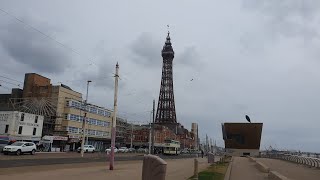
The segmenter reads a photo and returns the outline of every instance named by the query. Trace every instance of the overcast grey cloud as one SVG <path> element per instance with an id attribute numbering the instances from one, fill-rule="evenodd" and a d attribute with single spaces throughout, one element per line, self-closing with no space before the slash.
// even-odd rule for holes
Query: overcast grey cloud
<path id="1" fill-rule="evenodd" d="M 38 32 L 36 32 L 32 29 L 26 27 L 24 24 L 13 22 L 4 21 L 5 23 L 1 24 L 0 37 L 1 46 L 8 55 L 15 61 L 29 66 L 35 70 L 39 72 L 46 72 L 50 73 L 54 72 L 58 73 L 63 72 L 70 63 L 68 54 L 65 52 L 66 50 L 61 48 L 61 46 L 54 42 L 48 41 L 46 37 Z M 44 26 L 40 27 L 47 32 L 53 30 L 48 26 Z M 28 23 L 34 23 L 34 20 Z"/>
<path id="2" fill-rule="evenodd" d="M 161 51 L 167 35 L 167 24 L 170 24 L 170 35 L 175 53 L 174 66 L 174 90 L 178 122 L 189 128 L 192 122 L 199 122 L 201 139 L 207 134 L 217 140 L 218 145 L 223 146 L 220 123 L 245 121 L 244 115 L 248 114 L 254 122 L 264 122 L 262 148 L 272 145 L 282 149 L 297 149 L 320 152 L 319 140 L 317 139 L 320 113 L 318 109 L 320 98 L 317 94 L 320 90 L 319 53 L 320 42 L 319 35 L 319 2 L 315 0 L 273 0 L 257 1 L 241 0 L 232 2 L 222 1 L 190 1 L 182 3 L 178 1 L 94 1 L 57 1 L 47 2 L 34 0 L 26 1 L 1 1 L 1 7 L 16 16 L 25 19 L 31 24 L 78 51 L 80 55 L 68 51 L 51 41 L 1 14 L 0 54 L 0 73 L 22 81 L 24 72 L 38 72 L 52 79 L 53 83 L 61 82 L 80 92 L 85 92 L 86 83 L 89 79 L 93 81 L 90 86 L 89 101 L 109 108 L 113 105 L 113 80 L 112 76 L 117 60 L 120 65 L 119 112 L 132 121 L 149 121 L 153 98 L 157 100 L 160 86 L 162 62 Z M 2 88 L 1 93 L 9 91 Z"/>

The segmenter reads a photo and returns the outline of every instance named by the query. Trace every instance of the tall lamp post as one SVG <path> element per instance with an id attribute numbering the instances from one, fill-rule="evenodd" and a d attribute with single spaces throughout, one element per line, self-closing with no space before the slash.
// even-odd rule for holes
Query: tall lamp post
<path id="1" fill-rule="evenodd" d="M 81 157 L 85 156 L 84 155 L 84 149 L 85 133 L 86 129 L 85 127 L 86 121 L 87 109 L 86 111 L 88 96 L 89 83 L 93 81 L 88 80 L 87 83 L 87 90 L 86 95 L 85 106 L 83 122 L 82 127 L 83 131 L 82 135 L 81 148 Z M 88 142 L 88 134 L 87 136 L 87 144 Z M 81 117 L 81 112 L 80 114 L 80 119 Z"/>
<path id="2" fill-rule="evenodd" d="M 118 82 L 119 74 L 118 76 L 119 70 L 119 66 L 117 62 L 116 66 L 115 81 L 114 102 L 114 109 L 112 121 L 111 138 L 111 147 L 110 160 L 110 164 L 109 169 L 112 170 L 114 169 L 114 150 L 115 146 L 116 132 L 116 126 L 117 108 L 117 104 L 118 86 Z"/>
<path id="3" fill-rule="evenodd" d="M 87 82 L 87 89 L 86 96 L 85 107 L 87 107 L 88 97 L 89 83 L 93 81 L 89 80 Z M 88 138 L 89 132 L 88 134 L 87 132 L 86 141 L 87 146 L 88 144 Z M 89 128 L 89 126 L 87 131 L 88 132 Z M 85 114 L 86 116 L 86 113 Z"/>

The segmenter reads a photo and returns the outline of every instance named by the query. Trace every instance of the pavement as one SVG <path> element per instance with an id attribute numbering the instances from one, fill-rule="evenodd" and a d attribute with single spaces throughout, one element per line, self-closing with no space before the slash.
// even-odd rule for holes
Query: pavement
<path id="1" fill-rule="evenodd" d="M 271 170 L 276 171 L 292 180 L 319 180 L 320 178 L 320 173 L 319 169 L 314 168 L 310 168 L 304 165 L 299 164 L 282 160 L 275 159 L 257 158 L 256 160 L 263 163 L 264 164 L 270 168 Z"/>
<path id="2" fill-rule="evenodd" d="M 255 166 L 255 163 L 250 161 L 249 160 L 248 158 L 244 157 L 234 157 L 233 159 L 231 172 L 230 179 L 231 180 L 266 180 L 268 179 L 268 175 L 269 174 L 260 172 Z"/>
<path id="3" fill-rule="evenodd" d="M 62 180 L 68 180 L 72 179 L 83 180 L 93 179 L 98 180 L 103 180 L 107 179 L 110 180 L 131 180 L 141 179 L 142 171 L 142 160 L 138 161 L 121 161 L 115 163 L 115 170 L 112 171 L 108 170 L 108 163 L 104 162 L 73 164 L 48 165 L 38 166 L 21 167 L 9 168 L 0 168 L 0 179 L 21 180 L 19 179 L 30 180 L 38 179 L 55 180 L 57 179 Z M 194 158 L 189 158 L 187 159 L 172 159 L 164 160 L 168 163 L 167 168 L 167 175 L 166 180 L 180 180 L 187 179 L 193 175 L 193 168 Z M 199 172 L 205 169 L 208 167 L 207 158 L 198 158 L 199 162 Z"/>

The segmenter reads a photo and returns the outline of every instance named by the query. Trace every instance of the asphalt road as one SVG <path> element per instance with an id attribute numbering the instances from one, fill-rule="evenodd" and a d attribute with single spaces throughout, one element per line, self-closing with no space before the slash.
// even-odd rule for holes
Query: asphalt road
<path id="1" fill-rule="evenodd" d="M 13 156 L 6 159 L 0 158 L 0 168 L 22 167 L 27 166 L 52 165 L 59 164 L 72 164 L 79 163 L 102 162 L 109 162 L 109 156 L 103 155 L 89 155 L 85 154 L 85 157 L 81 158 L 78 154 L 74 153 L 70 154 L 70 157 L 67 157 L 68 153 L 66 153 L 62 155 L 58 154 L 59 155 L 51 155 L 47 154 L 47 155 L 38 154 L 39 157 L 30 155 L 17 156 Z M 140 154 L 132 154 L 118 155 L 118 153 L 115 157 L 115 161 L 125 161 L 142 160 L 144 155 Z M 189 158 L 193 158 L 196 156 L 194 155 L 186 155 L 170 156 L 166 156 L 160 155 L 161 158 L 166 159 L 176 159 Z M 77 156 L 73 155 L 76 154 Z"/>

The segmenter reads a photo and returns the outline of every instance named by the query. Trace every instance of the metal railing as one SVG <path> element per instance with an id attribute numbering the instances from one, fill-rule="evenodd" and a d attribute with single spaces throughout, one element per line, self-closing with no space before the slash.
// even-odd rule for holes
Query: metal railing
<path id="1" fill-rule="evenodd" d="M 286 154 L 266 154 L 268 155 L 263 155 L 260 157 L 276 159 L 280 159 L 296 163 L 306 165 L 312 167 L 320 168 L 320 159 L 311 157 L 305 157 L 296 155 Z"/>

